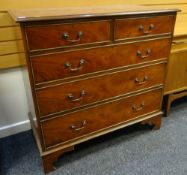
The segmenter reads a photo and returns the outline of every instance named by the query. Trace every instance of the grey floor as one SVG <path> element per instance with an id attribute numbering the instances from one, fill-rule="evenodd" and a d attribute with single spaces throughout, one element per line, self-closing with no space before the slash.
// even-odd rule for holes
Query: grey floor
<path id="1" fill-rule="evenodd" d="M 163 119 L 161 130 L 154 131 L 150 128 L 146 126 L 142 127 L 136 125 L 116 132 L 80 145 L 72 152 L 61 157 L 57 165 L 57 170 L 48 175 L 187 175 L 187 98 L 184 98 L 173 105 L 169 117 Z M 5 175 L 43 175 L 41 161 L 31 131 L 29 131 L 6 138 L 0 140 L 0 174 Z"/>

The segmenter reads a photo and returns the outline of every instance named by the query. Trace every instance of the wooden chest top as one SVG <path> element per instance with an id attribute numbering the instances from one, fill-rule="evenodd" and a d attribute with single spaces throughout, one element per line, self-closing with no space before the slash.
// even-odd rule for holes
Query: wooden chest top
<path id="1" fill-rule="evenodd" d="M 15 21 L 20 22 L 32 21 L 45 20 L 65 19 L 86 18 L 95 17 L 114 16 L 127 15 L 144 14 L 167 13 L 180 11 L 177 9 L 163 9 L 152 7 L 145 6 L 129 5 L 113 5 L 111 6 L 100 6 L 80 7 L 67 7 L 63 8 L 47 9 L 31 9 L 15 10 L 9 11 L 9 12 L 15 20 Z"/>

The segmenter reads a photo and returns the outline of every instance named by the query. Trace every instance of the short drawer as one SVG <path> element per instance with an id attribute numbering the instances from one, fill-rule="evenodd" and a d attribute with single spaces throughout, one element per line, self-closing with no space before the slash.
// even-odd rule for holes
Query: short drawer
<path id="1" fill-rule="evenodd" d="M 115 68 L 129 65 L 142 63 L 159 59 L 167 58 L 169 54 L 170 44 L 170 39 L 159 39 L 150 41 L 119 45 L 111 46 L 100 48 L 89 49 L 70 52 L 51 54 L 47 55 L 35 56 L 31 58 L 31 62 L 34 75 L 35 83 L 39 83 L 71 77 L 74 77 L 82 75 Z"/>
<path id="2" fill-rule="evenodd" d="M 99 106 L 87 109 L 72 113 L 42 122 L 41 126 L 42 126 L 44 140 L 46 148 L 74 139 L 76 139 L 90 134 L 95 131 L 100 132 L 98 131 L 108 127 L 122 122 L 126 122 L 131 120 L 139 116 L 155 111 L 159 111 L 160 107 L 161 99 L 162 95 L 162 91 L 160 90 L 156 90 L 142 94 L 124 99 L 122 99 L 106 103 Z"/>
<path id="3" fill-rule="evenodd" d="M 40 114 L 42 116 L 63 111 L 68 110 L 90 104 L 100 101 L 105 100 L 109 98 L 125 94 L 126 93 L 150 87 L 157 85 L 163 84 L 164 79 L 165 75 L 165 64 L 158 64 L 150 66 L 134 69 L 125 71 L 102 75 L 92 78 L 79 80 L 55 86 L 48 87 L 38 90 L 36 93 Z"/>
<path id="4" fill-rule="evenodd" d="M 67 24 L 51 25 L 30 26 L 26 28 L 26 32 L 29 49 L 32 51 L 33 50 L 47 49 L 52 48 L 65 47 L 84 44 L 109 41 L 111 36 L 110 31 L 110 22 L 108 21 L 100 21 L 98 22 L 87 22 Z"/>
<path id="5" fill-rule="evenodd" d="M 173 31 L 175 20 L 175 16 L 156 16 L 158 17 L 132 18 L 124 19 L 120 19 L 116 20 L 115 27 L 115 39 L 117 40 L 121 39 L 125 39 L 137 37 L 141 37 L 151 35 L 155 35 L 168 33 L 172 33 Z"/>

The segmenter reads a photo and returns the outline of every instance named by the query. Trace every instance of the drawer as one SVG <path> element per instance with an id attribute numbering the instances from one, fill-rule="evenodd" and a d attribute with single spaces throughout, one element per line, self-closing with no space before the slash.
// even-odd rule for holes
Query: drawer
<path id="1" fill-rule="evenodd" d="M 55 80 L 71 77 L 74 77 L 86 74 L 105 70 L 129 65 L 142 63 L 168 57 L 169 53 L 170 45 L 170 39 L 160 39 L 158 40 L 154 40 L 150 41 L 119 45 L 111 46 L 100 48 L 89 49 L 70 52 L 61 53 L 46 55 L 39 56 L 35 56 L 31 58 L 32 67 L 36 84 L 39 83 Z"/>
<path id="2" fill-rule="evenodd" d="M 116 20 L 115 27 L 115 39 L 117 40 L 121 39 L 125 39 L 137 37 L 142 37 L 151 35 L 155 35 L 167 33 L 172 33 L 173 31 L 175 20 L 175 16 L 156 16 L 158 17 L 154 17 L 136 18 L 120 19 Z"/>
<path id="3" fill-rule="evenodd" d="M 165 75 L 165 64 L 158 64 L 154 65 L 125 71 L 102 75 L 92 78 L 79 80 L 55 86 L 39 89 L 36 93 L 40 114 L 42 116 L 66 110 L 68 110 L 86 105 L 113 97 L 121 95 L 130 92 L 157 85 L 163 84 L 164 79 Z"/>
<path id="4" fill-rule="evenodd" d="M 28 44 L 30 50 L 36 50 L 52 48 L 64 47 L 77 45 L 81 45 L 90 43 L 103 42 L 109 41 L 111 36 L 110 31 L 110 22 L 108 21 L 102 21 L 98 22 L 92 22 L 65 24 L 57 25 L 52 25 L 30 26 L 26 28 L 26 32 Z"/>
<path id="5" fill-rule="evenodd" d="M 159 89 L 139 95 L 127 98 L 114 101 L 95 107 L 89 109 L 83 110 L 65 115 L 57 118 L 51 119 L 45 121 L 41 124 L 43 132 L 44 141 L 47 148 L 54 145 L 65 142 L 70 140 L 79 138 L 89 134 L 95 131 L 98 131 L 110 126 L 123 122 L 129 121 L 137 117 L 160 109 L 160 105 L 161 101 L 162 91 Z"/>

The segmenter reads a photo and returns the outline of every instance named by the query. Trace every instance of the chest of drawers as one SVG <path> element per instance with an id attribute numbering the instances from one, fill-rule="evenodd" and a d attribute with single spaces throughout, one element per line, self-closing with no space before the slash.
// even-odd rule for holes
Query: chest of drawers
<path id="1" fill-rule="evenodd" d="M 166 70 L 177 10 L 164 10 L 135 6 L 111 6 L 109 7 L 75 8 L 68 8 L 52 10 L 22 10 L 11 12 L 11 13 L 21 25 L 27 60 L 27 65 L 25 68 L 25 81 L 30 109 L 29 114 L 33 130 L 42 158 L 45 172 L 50 172 L 53 168 L 53 163 L 62 153 L 73 150 L 75 145 L 85 141 L 116 130 L 139 122 L 153 124 L 156 129 L 160 127 L 162 114 L 161 107 Z"/>

